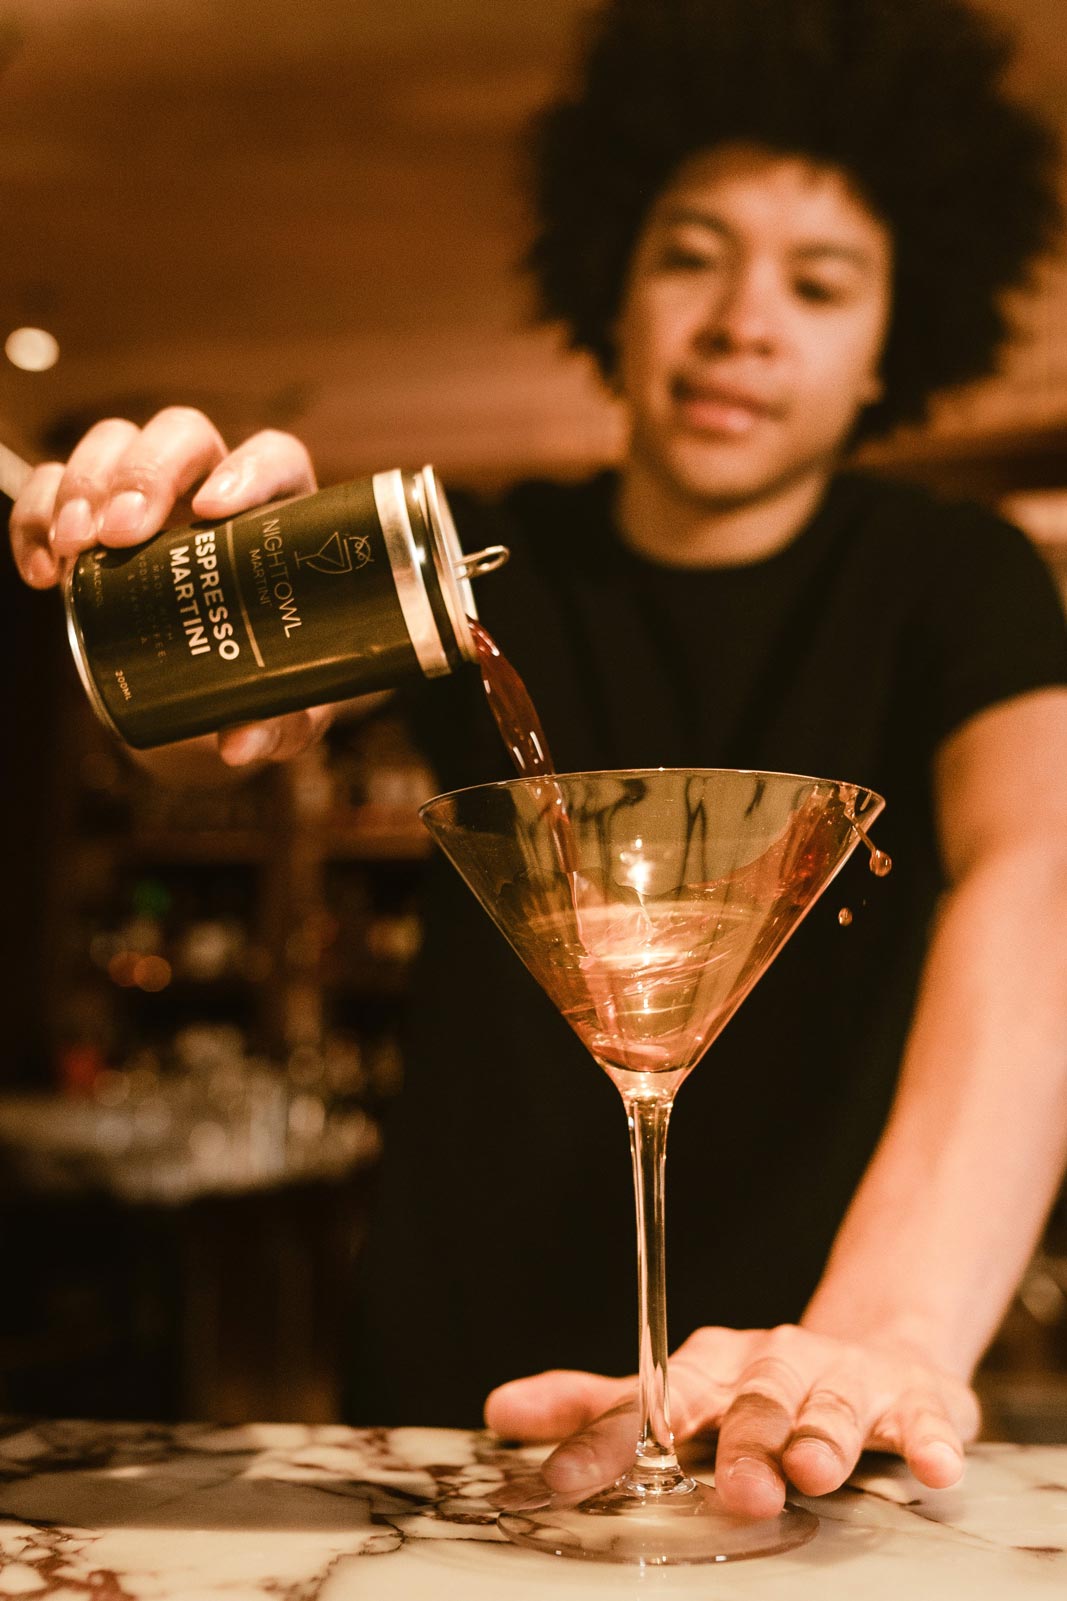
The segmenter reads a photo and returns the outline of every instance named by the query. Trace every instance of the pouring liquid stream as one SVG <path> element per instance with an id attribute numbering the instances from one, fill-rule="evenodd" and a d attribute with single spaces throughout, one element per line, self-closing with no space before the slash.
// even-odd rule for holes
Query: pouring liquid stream
<path id="1" fill-rule="evenodd" d="M 604 891 L 578 870 L 579 852 L 544 728 L 524 682 L 483 625 L 469 619 L 487 703 L 519 777 L 544 781 L 536 786 L 557 866 L 567 880 L 573 921 L 532 916 L 523 957 L 556 999 L 560 1009 L 603 1065 L 655 1074 L 692 1052 L 681 1049 L 687 1033 L 695 1027 L 687 1012 L 698 988 L 706 988 L 707 963 L 702 948 L 711 932 L 704 906 L 674 907 L 666 913 L 639 893 L 633 903 L 609 905 Z M 723 974 L 722 1010 L 728 1009 L 740 972 L 728 981 L 730 933 L 720 917 L 714 926 L 719 945 L 717 970 Z M 860 824 L 852 824 L 868 851 L 870 871 L 882 878 L 891 866 L 888 856 L 875 847 Z M 545 963 L 556 959 L 566 970 L 566 982 L 546 980 Z M 786 871 L 796 877 L 797 894 L 810 865 L 798 860 Z M 853 921 L 847 909 L 838 918 L 844 928 Z M 703 1048 L 699 1034 L 694 1034 L 690 1046 Z M 779 885 L 788 900 L 792 885 Z"/>
<path id="2" fill-rule="evenodd" d="M 467 619 L 475 645 L 482 683 L 490 710 L 519 777 L 543 777 L 550 780 L 557 772 L 539 716 L 522 679 L 483 625 L 473 619 Z M 859 822 L 853 822 L 854 829 L 869 853 L 868 866 L 874 877 L 885 878 L 893 868 L 890 856 L 876 846 Z M 561 809 L 556 839 L 564 871 L 572 870 L 565 864 L 573 860 L 573 852 L 565 846 L 566 814 Z M 562 808 L 562 798 L 557 794 L 554 801 Z"/>

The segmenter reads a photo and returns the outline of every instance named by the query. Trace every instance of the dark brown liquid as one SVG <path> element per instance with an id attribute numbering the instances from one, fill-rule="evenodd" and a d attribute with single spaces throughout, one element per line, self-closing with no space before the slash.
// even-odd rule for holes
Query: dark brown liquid
<path id="1" fill-rule="evenodd" d="M 552 776 L 556 770 L 538 715 L 521 678 L 482 625 L 472 619 L 468 619 L 472 637 L 475 644 L 482 681 L 488 703 L 506 747 L 520 777 Z"/>
<path id="2" fill-rule="evenodd" d="M 556 769 L 539 717 L 523 681 L 484 627 L 474 619 L 468 619 L 478 658 L 482 681 L 488 703 L 505 745 L 520 777 L 553 779 Z M 542 815 L 550 827 L 558 864 L 574 884 L 577 863 L 570 824 L 562 791 L 558 783 L 546 782 L 545 786 L 535 786 L 542 804 Z"/>
<path id="3" fill-rule="evenodd" d="M 539 717 L 521 677 L 480 622 L 469 617 L 468 621 L 475 647 L 486 699 L 519 777 L 551 777 L 557 772 Z M 821 881 L 827 866 L 820 848 L 818 829 L 797 861 L 789 864 L 786 876 L 801 903 L 810 893 L 810 883 Z M 549 785 L 545 789 L 546 810 L 553 832 L 560 863 L 565 872 L 572 873 L 576 866 L 565 805 L 557 785 Z M 852 824 L 869 853 L 868 869 L 877 877 L 883 878 L 892 870 L 891 858 L 875 846 L 859 823 Z M 838 918 L 844 927 L 853 921 L 851 910 L 844 908 Z"/>

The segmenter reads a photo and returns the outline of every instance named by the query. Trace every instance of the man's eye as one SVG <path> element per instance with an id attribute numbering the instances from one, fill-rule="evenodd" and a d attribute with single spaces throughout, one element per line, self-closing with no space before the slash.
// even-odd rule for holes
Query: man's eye
<path id="1" fill-rule="evenodd" d="M 827 305 L 842 303 L 847 297 L 847 292 L 841 285 L 814 279 L 803 279 L 795 281 L 794 290 L 799 298 L 810 303 Z"/>
<path id="2" fill-rule="evenodd" d="M 717 258 L 708 253 L 679 246 L 666 246 L 661 255 L 661 265 L 668 270 L 695 271 L 713 269 L 717 264 Z"/>

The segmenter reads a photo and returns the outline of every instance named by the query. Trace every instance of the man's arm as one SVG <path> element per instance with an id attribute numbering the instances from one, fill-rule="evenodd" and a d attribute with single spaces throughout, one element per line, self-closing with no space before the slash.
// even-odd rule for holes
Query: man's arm
<path id="1" fill-rule="evenodd" d="M 823 1279 L 802 1320 L 804 1327 L 853 1339 L 901 1340 L 947 1368 L 967 1377 L 995 1331 L 1037 1240 L 1055 1194 L 1067 1151 L 1067 691 L 1046 691 L 980 713 L 946 743 L 938 763 L 939 822 L 950 883 L 929 956 L 891 1118 L 835 1241 Z"/>
<path id="2" fill-rule="evenodd" d="M 947 1487 L 962 1473 L 962 1444 L 978 1432 L 978 1405 L 968 1384 L 972 1368 L 998 1324 L 1039 1233 L 1061 1174 L 1067 1142 L 1067 690 L 1048 690 L 1018 698 L 977 715 L 947 741 L 939 757 L 936 782 L 942 847 L 949 885 L 930 952 L 897 1094 L 887 1128 L 839 1231 L 826 1270 L 800 1326 L 765 1330 L 700 1329 L 686 1341 L 670 1364 L 672 1411 L 678 1438 L 718 1428 L 716 1484 L 727 1508 L 747 1515 L 771 1516 L 782 1506 L 788 1481 L 806 1494 L 823 1494 L 843 1484 L 865 1447 L 898 1452 L 922 1483 Z M 488 1399 L 487 1422 L 512 1437 L 548 1439 L 571 1434 L 542 1470 L 550 1490 L 569 1492 L 605 1481 L 627 1464 L 634 1424 L 623 1409 L 633 1381 L 556 1372 L 505 1385 Z"/>

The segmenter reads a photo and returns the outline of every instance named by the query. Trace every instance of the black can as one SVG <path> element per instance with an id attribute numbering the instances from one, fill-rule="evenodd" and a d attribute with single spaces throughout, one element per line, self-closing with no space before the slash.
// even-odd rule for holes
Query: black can
<path id="1" fill-rule="evenodd" d="M 445 497 L 430 466 L 412 474 L 394 470 L 240 514 L 231 520 L 168 530 L 142 545 L 122 550 L 94 548 L 79 556 L 65 582 L 68 635 L 84 687 L 103 722 L 133 747 L 147 748 L 273 715 L 397 686 L 410 679 L 445 675 L 476 655 L 467 620 L 477 616 L 469 579 L 507 559 L 503 546 L 464 557 Z"/>

